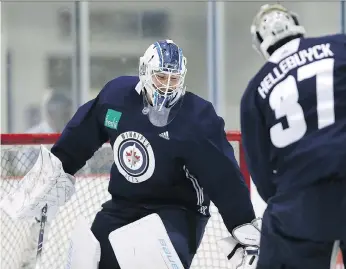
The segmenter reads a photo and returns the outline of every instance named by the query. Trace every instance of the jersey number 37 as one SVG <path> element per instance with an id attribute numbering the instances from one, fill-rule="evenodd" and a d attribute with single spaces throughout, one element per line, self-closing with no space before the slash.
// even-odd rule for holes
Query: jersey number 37
<path id="1" fill-rule="evenodd" d="M 297 80 L 291 74 L 285 79 L 274 87 L 269 98 L 269 104 L 272 110 L 274 111 L 276 120 L 286 116 L 288 127 L 284 129 L 282 123 L 278 123 L 270 128 L 270 135 L 273 145 L 279 148 L 283 148 L 301 139 L 305 134 L 307 130 L 307 125 L 302 107 L 298 102 L 299 94 L 297 83 L 307 79 L 315 77 L 316 81 L 317 118 L 318 122 L 318 128 L 321 129 L 335 123 L 334 100 L 334 84 L 333 80 L 334 60 L 335 59 L 329 58 L 313 62 L 297 69 Z"/>

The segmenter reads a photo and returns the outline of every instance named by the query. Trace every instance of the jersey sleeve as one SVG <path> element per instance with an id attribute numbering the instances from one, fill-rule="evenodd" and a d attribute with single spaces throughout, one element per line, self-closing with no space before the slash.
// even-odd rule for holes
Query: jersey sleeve
<path id="1" fill-rule="evenodd" d="M 251 222 L 255 217 L 254 211 L 252 205 L 248 187 L 246 184 L 234 155 L 234 149 L 228 141 L 224 129 L 224 122 L 222 118 L 218 117 L 212 108 L 215 118 L 211 119 L 213 123 L 208 129 L 206 137 L 193 143 L 193 147 L 189 151 L 187 160 L 185 160 L 187 168 L 195 175 L 203 189 L 218 209 L 229 232 L 235 227 L 242 224 Z"/>
<path id="2" fill-rule="evenodd" d="M 273 169 L 271 166 L 269 152 L 270 146 L 270 142 L 263 117 L 255 102 L 255 94 L 257 94 L 256 89 L 252 88 L 250 83 L 243 97 L 241 103 L 241 130 L 242 140 L 246 161 L 252 180 L 256 186 L 258 192 L 265 202 L 276 193 L 276 189 L 272 181 Z"/>
<path id="3" fill-rule="evenodd" d="M 90 159 L 97 150 L 108 140 L 108 136 L 100 121 L 103 113 L 101 105 L 99 103 L 100 96 L 105 88 L 104 88 L 96 98 L 86 103 L 80 107 L 64 129 L 59 139 L 53 146 L 51 150 L 52 153 L 59 158 L 62 163 L 65 172 L 73 175 L 86 164 L 86 161 Z"/>

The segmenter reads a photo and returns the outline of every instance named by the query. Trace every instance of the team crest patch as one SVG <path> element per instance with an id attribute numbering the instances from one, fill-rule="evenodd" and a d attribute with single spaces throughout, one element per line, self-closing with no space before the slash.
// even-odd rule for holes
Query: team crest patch
<path id="1" fill-rule="evenodd" d="M 152 176 L 155 169 L 155 159 L 154 155 L 153 150 L 148 140 L 141 134 L 133 131 L 128 131 L 130 132 L 125 132 L 119 135 L 115 141 L 113 146 L 114 154 L 114 160 L 119 172 L 131 183 L 139 183 L 143 182 L 147 180 Z"/>

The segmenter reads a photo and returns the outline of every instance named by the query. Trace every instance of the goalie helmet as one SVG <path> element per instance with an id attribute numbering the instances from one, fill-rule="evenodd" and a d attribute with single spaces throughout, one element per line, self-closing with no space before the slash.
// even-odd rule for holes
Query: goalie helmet
<path id="1" fill-rule="evenodd" d="M 262 6 L 257 14 L 254 19 L 251 28 L 251 32 L 253 39 L 253 45 L 254 49 L 267 59 L 269 58 L 271 54 L 268 49 L 276 44 L 281 41 L 289 37 L 299 35 L 305 35 L 305 29 L 299 24 L 298 20 L 297 15 L 291 12 L 281 5 L 279 4 L 267 4 Z"/>
<path id="2" fill-rule="evenodd" d="M 183 54 L 182 49 L 177 46 L 172 40 L 163 40 L 150 45 L 142 57 L 140 57 L 139 74 L 142 89 L 145 93 L 145 109 L 149 114 L 149 118 L 154 125 L 161 126 L 165 125 L 172 120 L 172 116 L 168 117 L 172 107 L 182 102 L 182 99 L 185 93 L 185 76 L 187 71 L 186 66 L 186 59 Z"/>

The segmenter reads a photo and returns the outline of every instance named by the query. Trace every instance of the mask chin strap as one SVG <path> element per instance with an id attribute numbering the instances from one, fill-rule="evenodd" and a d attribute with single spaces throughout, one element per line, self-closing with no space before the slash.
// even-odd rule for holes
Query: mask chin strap
<path id="1" fill-rule="evenodd" d="M 145 116 L 146 115 L 148 114 L 150 109 L 149 107 L 151 106 L 147 96 L 147 93 L 145 89 L 144 90 L 145 94 L 143 96 L 143 102 L 144 108 L 143 106 L 142 112 Z"/>
<path id="2" fill-rule="evenodd" d="M 154 96 L 150 96 L 150 92 L 148 92 L 144 84 L 143 88 L 143 92 L 144 92 L 143 96 L 145 100 L 145 104 L 148 106 L 154 107 L 155 106 L 154 103 Z"/>

